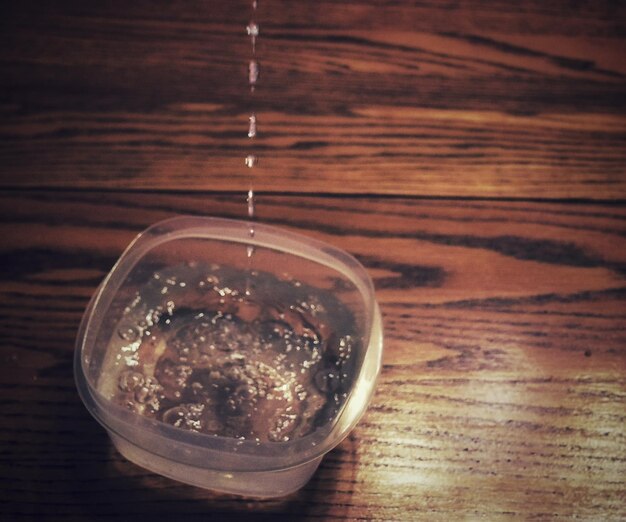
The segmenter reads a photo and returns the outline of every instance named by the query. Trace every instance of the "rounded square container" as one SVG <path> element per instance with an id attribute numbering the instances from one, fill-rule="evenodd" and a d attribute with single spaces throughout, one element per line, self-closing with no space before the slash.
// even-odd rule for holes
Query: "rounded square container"
<path id="1" fill-rule="evenodd" d="M 256 223 L 253 236 L 248 222 L 213 218 L 181 217 L 160 222 L 144 231 L 130 244 L 94 295 L 84 315 L 76 343 L 75 376 L 79 393 L 90 413 L 105 427 L 118 450 L 130 461 L 162 475 L 203 488 L 254 497 L 283 496 L 300 488 L 313 474 L 324 455 L 343 440 L 367 408 L 381 366 L 382 348 L 381 318 L 370 278 L 358 261 L 343 251 L 313 239 Z"/>

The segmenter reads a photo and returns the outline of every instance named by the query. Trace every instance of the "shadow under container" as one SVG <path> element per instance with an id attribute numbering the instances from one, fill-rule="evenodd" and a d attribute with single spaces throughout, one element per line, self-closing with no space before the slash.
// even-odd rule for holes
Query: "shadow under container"
<path id="1" fill-rule="evenodd" d="M 155 224 L 143 232 L 130 244 L 94 295 L 83 317 L 77 340 L 74 368 L 78 391 L 89 412 L 104 426 L 117 449 L 129 460 L 147 469 L 179 481 L 212 490 L 260 498 L 282 496 L 299 489 L 310 479 L 324 456 L 347 436 L 367 408 L 381 367 L 382 349 L 382 323 L 371 280 L 358 261 L 342 250 L 304 236 L 266 225 L 254 224 L 254 236 L 250 234 L 250 222 L 214 218 L 178 217 Z M 292 440 L 277 442 L 260 442 L 188 431 L 139 414 L 107 398 L 99 387 L 107 371 L 106 359 L 112 336 L 130 299 L 136 294 L 144 273 L 190 261 L 237 268 L 244 274 L 252 266 L 256 272 L 268 272 L 279 278 L 292 278 L 312 287 L 330 291 L 353 315 L 357 336 L 353 377 L 344 401 L 332 419 L 309 434 Z M 250 247 L 254 248 L 252 259 L 246 253 Z"/>

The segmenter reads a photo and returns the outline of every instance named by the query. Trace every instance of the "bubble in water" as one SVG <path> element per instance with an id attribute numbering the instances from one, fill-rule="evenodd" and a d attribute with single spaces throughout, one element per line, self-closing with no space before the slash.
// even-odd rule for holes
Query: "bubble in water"
<path id="1" fill-rule="evenodd" d="M 250 86 L 253 87 L 255 86 L 258 80 L 259 74 L 259 66 L 257 61 L 253 60 L 249 61 L 248 74 L 248 78 Z"/>
<path id="2" fill-rule="evenodd" d="M 352 351 L 352 347 L 353 341 L 351 335 L 346 335 L 341 338 L 339 344 L 339 357 L 343 362 L 350 358 Z"/>
<path id="3" fill-rule="evenodd" d="M 181 395 L 181 391 L 188 385 L 188 382 L 193 370 L 190 366 L 182 364 L 177 365 L 168 360 L 156 368 L 155 376 L 164 388 L 166 397 L 170 399 L 178 397 Z"/>
<path id="4" fill-rule="evenodd" d="M 298 416 L 292 413 L 282 413 L 278 419 L 273 429 L 272 428 L 268 434 L 268 439 L 275 442 L 284 441 L 288 441 L 290 437 L 289 436 L 297 424 Z"/>
<path id="5" fill-rule="evenodd" d="M 135 400 L 140 404 L 144 404 L 148 406 L 154 411 L 158 411 L 160 404 L 160 399 L 162 394 L 163 388 L 155 379 L 148 377 L 143 384 L 135 389 Z"/>
<path id="6" fill-rule="evenodd" d="M 251 114 L 249 117 L 249 121 L 248 138 L 252 138 L 256 137 L 257 133 L 257 118 L 255 114 Z"/>
<path id="7" fill-rule="evenodd" d="M 340 382 L 337 374 L 332 371 L 325 369 L 319 371 L 315 374 L 314 381 L 316 386 L 321 392 L 325 393 L 332 392 L 336 391 L 339 387 Z"/>
<path id="8" fill-rule="evenodd" d="M 189 403 L 171 408 L 163 413 L 163 421 L 176 427 L 196 431 L 200 431 L 202 428 L 202 416 L 205 407 L 204 404 Z"/>
<path id="9" fill-rule="evenodd" d="M 141 388 L 137 390 L 135 394 L 135 398 L 137 402 L 142 403 L 146 402 L 149 397 L 150 393 L 149 387 L 143 386 Z"/>
<path id="10" fill-rule="evenodd" d="M 141 373 L 131 370 L 126 370 L 121 373 L 119 377 L 118 384 L 119 388 L 123 391 L 128 392 L 134 391 L 138 387 L 142 386 L 144 383 L 144 377 Z"/>
<path id="11" fill-rule="evenodd" d="M 243 384 L 238 386 L 234 393 L 242 401 L 250 401 L 254 399 L 258 393 L 258 388 L 250 384 Z"/>
<path id="12" fill-rule="evenodd" d="M 118 330 L 118 334 L 120 338 L 126 341 L 133 342 L 137 341 L 140 337 L 140 333 L 138 329 L 131 325 L 122 325 Z"/>
<path id="13" fill-rule="evenodd" d="M 179 427 L 183 420 L 185 416 L 186 412 L 186 406 L 178 406 L 168 409 L 163 415 L 163 422 Z"/>

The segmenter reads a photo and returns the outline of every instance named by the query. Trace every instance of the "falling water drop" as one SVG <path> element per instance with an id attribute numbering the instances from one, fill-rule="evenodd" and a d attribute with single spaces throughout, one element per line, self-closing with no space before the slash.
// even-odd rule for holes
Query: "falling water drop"
<path id="1" fill-rule="evenodd" d="M 252 60 L 249 62 L 248 73 L 248 78 L 251 90 L 253 90 L 258 80 L 259 74 L 259 66 L 257 61 Z"/>
<path id="2" fill-rule="evenodd" d="M 246 27 L 248 35 L 253 36 L 255 37 L 259 35 L 259 29 L 258 25 L 254 22 L 250 22 L 250 24 Z"/>
<path id="3" fill-rule="evenodd" d="M 248 216 L 250 219 L 254 219 L 255 215 L 255 199 L 254 192 L 252 188 L 250 188 L 248 192 L 246 200 L 247 202 Z"/>
<path id="4" fill-rule="evenodd" d="M 257 133 L 257 118 L 255 114 L 251 114 L 249 117 L 249 121 L 248 138 L 252 138 L 256 137 Z"/>
<path id="5" fill-rule="evenodd" d="M 256 38 L 258 37 L 259 33 L 259 26 L 254 22 L 250 22 L 246 28 L 247 33 L 251 38 L 252 45 L 252 49 L 253 55 L 256 51 Z"/>
<path id="6" fill-rule="evenodd" d="M 248 216 L 251 221 L 248 232 L 250 238 L 253 238 L 255 234 L 255 230 L 254 226 L 253 221 L 255 217 L 255 197 L 254 192 L 251 187 L 248 192 L 246 200 L 247 204 Z M 249 260 L 254 253 L 254 245 L 247 245 L 247 256 Z M 246 295 L 249 295 L 249 287 L 246 290 Z"/>
<path id="7" fill-rule="evenodd" d="M 258 159 L 256 155 L 250 154 L 246 156 L 245 160 L 245 164 L 248 168 L 252 168 L 257 165 L 258 161 Z"/>
<path id="8" fill-rule="evenodd" d="M 248 63 L 248 81 L 251 93 L 255 93 L 255 88 L 259 78 L 259 66 L 258 62 L 255 58 L 256 54 L 256 40 L 259 34 L 259 27 L 256 22 L 250 21 L 246 28 L 247 35 L 251 38 L 252 56 Z M 252 186 L 247 193 L 247 207 L 248 217 L 250 221 L 248 232 L 250 239 L 254 238 L 255 232 L 254 224 L 255 214 L 255 200 Z M 249 116 L 248 137 L 254 139 L 257 135 L 257 118 L 255 112 Z M 247 271 L 250 275 L 252 268 L 252 258 L 255 251 L 254 245 L 248 244 L 246 248 L 248 262 Z M 258 160 L 256 154 L 250 153 L 245 157 L 245 165 L 251 169 L 256 166 Z M 246 282 L 246 287 L 245 294 L 251 296 L 251 290 L 250 277 L 248 276 Z M 258 5 L 256 0 L 252 2 L 252 11 L 256 11 Z"/>

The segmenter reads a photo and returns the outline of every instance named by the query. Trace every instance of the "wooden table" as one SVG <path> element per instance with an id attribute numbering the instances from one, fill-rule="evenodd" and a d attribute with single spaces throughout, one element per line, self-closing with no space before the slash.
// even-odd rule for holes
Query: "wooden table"
<path id="1" fill-rule="evenodd" d="M 0 6 L 0 232 L 1 358 L 0 383 L 1 519 L 269 519 L 492 520 L 577 518 L 587 520 L 626 519 L 626 81 L 625 4 L 606 0 L 578 2 L 553 1 L 371 2 L 261 0 L 256 17 L 261 29 L 257 51 L 262 73 L 254 97 L 248 91 L 245 74 L 251 50 L 244 30 L 252 14 L 248 1 L 21 2 Z M 305 489 L 284 499 L 257 501 L 203 491 L 150 473 L 122 459 L 80 402 L 73 383 L 72 359 L 77 326 L 89 298 L 132 237 L 150 224 L 178 213 L 243 218 L 249 183 L 258 191 L 258 219 L 338 245 L 360 258 L 372 276 L 384 317 L 385 341 L 384 367 L 371 408 L 352 434 L 328 456 Z M 258 113 L 259 135 L 253 143 L 245 136 L 250 110 Z M 242 160 L 251 150 L 261 158 L 257 168 L 246 169 Z"/>

